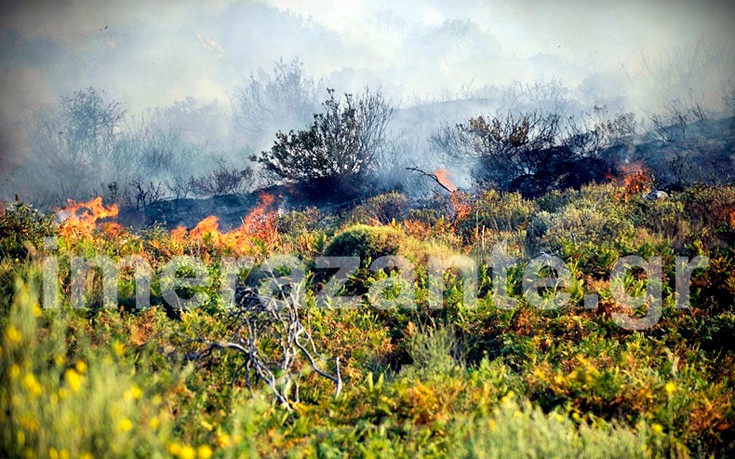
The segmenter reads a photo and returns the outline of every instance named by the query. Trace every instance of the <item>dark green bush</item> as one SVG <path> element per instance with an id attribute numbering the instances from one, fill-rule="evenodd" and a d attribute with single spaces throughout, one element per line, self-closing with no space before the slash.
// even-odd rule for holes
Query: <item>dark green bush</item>
<path id="1" fill-rule="evenodd" d="M 331 226 L 335 223 L 335 218 L 329 214 L 325 214 L 316 207 L 309 207 L 302 210 L 294 210 L 286 213 L 281 216 L 278 221 L 278 231 L 282 234 L 299 234 L 304 232 L 322 230 L 329 230 Z"/>
<path id="2" fill-rule="evenodd" d="M 392 192 L 372 197 L 368 199 L 362 204 L 358 206 L 353 210 L 347 220 L 352 223 L 373 224 L 377 223 L 384 224 L 388 224 L 395 220 L 398 221 L 405 219 L 411 207 L 411 199 L 404 195 L 396 192 Z"/>
<path id="3" fill-rule="evenodd" d="M 28 257 L 29 247 L 42 248 L 43 238 L 54 235 L 53 216 L 44 215 L 30 205 L 17 201 L 4 209 L 0 208 L 0 259 L 24 259 Z"/>
<path id="4" fill-rule="evenodd" d="M 364 260 L 368 258 L 373 259 L 387 255 L 395 255 L 405 239 L 405 234 L 401 231 L 392 227 L 384 226 L 375 227 L 359 224 L 348 228 L 337 235 L 335 237 L 326 248 L 325 255 L 330 256 L 359 256 Z"/>
<path id="5" fill-rule="evenodd" d="M 466 231 L 473 229 L 477 226 L 486 228 L 495 232 L 506 231 L 517 231 L 525 228 L 529 220 L 537 211 L 537 206 L 533 201 L 524 199 L 519 193 L 501 193 L 492 189 L 479 196 L 472 206 L 471 211 L 460 220 L 460 229 Z"/>

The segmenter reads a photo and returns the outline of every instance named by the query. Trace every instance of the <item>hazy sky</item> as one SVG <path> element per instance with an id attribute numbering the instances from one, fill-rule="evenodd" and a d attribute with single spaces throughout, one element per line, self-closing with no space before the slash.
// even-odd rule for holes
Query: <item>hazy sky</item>
<path id="1" fill-rule="evenodd" d="M 572 86 L 599 75 L 625 74 L 630 80 L 647 71 L 644 64 L 664 60 L 668 54 L 698 42 L 719 43 L 731 63 L 735 32 L 735 10 L 729 2 L 693 1 L 440 1 L 327 1 L 266 0 L 260 1 L 71 1 L 3 3 L 0 13 L 0 64 L 2 72 L 0 130 L 6 146 L 13 145 L 19 122 L 40 104 L 55 101 L 59 96 L 89 86 L 102 89 L 135 112 L 192 96 L 204 102 L 217 99 L 226 104 L 234 88 L 251 72 L 261 67 L 271 70 L 275 59 L 300 57 L 308 73 L 323 77 L 340 91 L 380 85 L 393 97 L 434 94 L 470 83 L 473 87 L 558 77 Z"/>

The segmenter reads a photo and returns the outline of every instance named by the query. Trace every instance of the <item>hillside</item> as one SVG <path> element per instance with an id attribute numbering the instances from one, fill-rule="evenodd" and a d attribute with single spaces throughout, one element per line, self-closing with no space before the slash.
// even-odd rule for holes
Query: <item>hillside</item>
<path id="1" fill-rule="evenodd" d="M 370 198 L 350 211 L 334 215 L 323 201 L 320 209 L 277 212 L 273 206 L 253 206 L 254 196 L 178 202 L 188 219 L 205 208 L 234 224 L 238 206 L 251 211 L 233 231 L 218 230 L 217 222 L 207 218 L 192 228 L 133 230 L 114 223 L 117 209 L 98 200 L 66 209 L 67 218 L 61 225 L 20 203 L 10 204 L 0 216 L 1 353 L 0 370 L 0 452 L 7 458 L 45 450 L 82 457 L 124 455 L 202 457 L 351 455 L 505 457 L 508 450 L 527 456 L 596 457 L 730 456 L 735 450 L 735 364 L 733 300 L 735 296 L 735 190 L 730 186 L 694 186 L 653 201 L 647 197 L 644 171 L 624 183 L 586 186 L 580 190 L 554 191 L 535 200 L 491 190 L 474 195 L 458 192 L 417 209 L 407 197 L 394 193 Z M 72 256 L 133 260 L 146 271 L 119 271 L 119 294 L 107 298 L 97 281 L 82 298 L 72 294 Z M 36 297 L 42 262 L 60 268 L 45 273 L 58 281 L 60 310 L 52 309 L 54 297 Z M 623 255 L 640 255 L 648 264 L 616 274 Z M 170 273 L 204 275 L 203 280 L 177 286 Z M 352 268 L 337 259 L 324 262 L 323 256 L 360 256 Z M 453 269 L 434 271 L 442 259 L 458 263 Z M 537 269 L 536 285 L 529 289 L 525 276 Z M 58 243 L 43 250 L 44 236 Z"/>

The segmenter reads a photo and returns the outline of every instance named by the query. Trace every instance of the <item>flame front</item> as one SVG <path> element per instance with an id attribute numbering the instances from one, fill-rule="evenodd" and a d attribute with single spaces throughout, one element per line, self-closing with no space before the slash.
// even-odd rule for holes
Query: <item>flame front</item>
<path id="1" fill-rule="evenodd" d="M 117 204 L 113 204 L 106 208 L 102 202 L 102 197 L 97 197 L 89 201 L 77 203 L 69 198 L 68 205 L 59 211 L 58 214 L 63 220 L 60 226 L 60 233 L 65 236 L 79 237 L 90 236 L 97 228 L 97 224 L 99 220 L 110 218 L 116 218 L 119 212 L 119 208 Z M 116 234 L 123 230 L 122 226 L 113 222 L 108 222 L 103 225 L 104 230 Z"/>
<path id="2" fill-rule="evenodd" d="M 276 212 L 270 210 L 275 200 L 273 196 L 263 192 L 260 196 L 258 205 L 242 219 L 242 225 L 234 230 L 222 233 L 219 228 L 219 218 L 215 216 L 206 217 L 190 230 L 182 225 L 170 231 L 171 242 L 178 246 L 177 252 L 181 252 L 188 243 L 206 243 L 208 247 L 227 248 L 236 253 L 241 253 L 252 247 L 255 240 L 260 240 L 266 247 L 276 242 L 278 236 L 277 227 L 278 216 Z M 60 234 L 66 237 L 78 239 L 91 237 L 100 229 L 106 236 L 117 236 L 125 230 L 118 222 L 101 221 L 117 217 L 119 212 L 118 204 L 104 206 L 100 196 L 87 202 L 77 202 L 68 200 L 69 205 L 56 212 L 62 221 L 60 228 Z"/>
<path id="3" fill-rule="evenodd" d="M 222 238 L 222 234 L 219 230 L 219 218 L 215 216 L 208 216 L 197 224 L 189 233 L 190 238 L 197 240 L 201 240 L 208 236 L 212 238 L 215 242 L 220 242 Z"/>
<path id="4" fill-rule="evenodd" d="M 200 242 L 207 241 L 217 247 L 226 247 L 234 252 L 239 253 L 252 242 L 254 237 L 266 242 L 274 242 L 277 232 L 277 216 L 275 212 L 269 210 L 275 200 L 273 196 L 266 193 L 260 193 L 260 202 L 247 216 L 243 218 L 241 226 L 234 230 L 223 233 L 219 231 L 219 218 L 215 216 L 209 216 L 200 221 L 196 226 L 187 233 L 187 229 L 182 226 L 172 230 L 170 234 L 172 241 L 182 244 L 188 242 Z"/>

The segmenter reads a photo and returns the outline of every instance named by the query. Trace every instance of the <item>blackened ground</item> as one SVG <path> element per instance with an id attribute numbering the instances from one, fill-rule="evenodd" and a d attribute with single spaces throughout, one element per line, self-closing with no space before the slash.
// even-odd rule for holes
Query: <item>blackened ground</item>
<path id="1" fill-rule="evenodd" d="M 273 203 L 268 207 L 269 211 L 283 211 L 298 210 L 314 206 L 327 213 L 338 214 L 351 208 L 358 202 L 355 198 L 341 193 L 336 194 L 326 190 L 322 193 L 314 193 L 309 190 L 302 190 L 294 186 L 278 185 L 243 194 L 216 196 L 204 199 L 175 199 L 159 201 L 147 206 L 142 213 L 136 212 L 122 212 L 118 220 L 125 225 L 141 227 L 159 224 L 169 229 L 181 226 L 192 228 L 203 219 L 213 215 L 219 217 L 219 226 L 221 230 L 229 230 L 239 227 L 246 216 L 263 201 L 263 194 L 273 196 Z"/>

